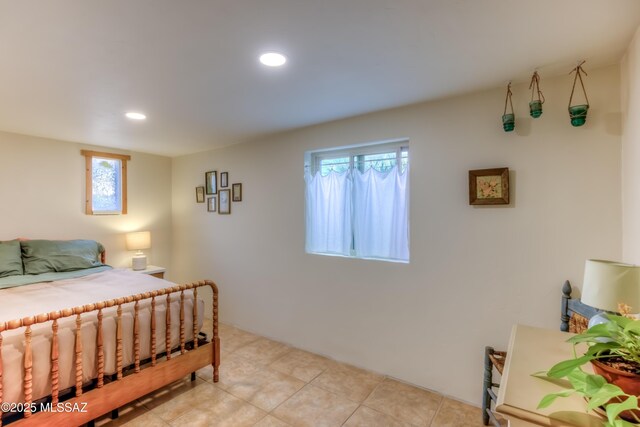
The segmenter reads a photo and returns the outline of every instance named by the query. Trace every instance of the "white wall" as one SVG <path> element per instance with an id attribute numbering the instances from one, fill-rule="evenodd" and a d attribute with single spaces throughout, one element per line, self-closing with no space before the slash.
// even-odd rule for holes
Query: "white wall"
<path id="1" fill-rule="evenodd" d="M 640 113 L 640 66 L 638 62 L 640 58 L 640 29 L 634 37 L 621 64 L 621 100 L 623 116 L 622 155 L 622 185 L 623 207 L 622 213 L 623 225 L 623 257 L 626 262 L 640 264 L 640 167 L 640 123 L 637 119 Z"/>
<path id="2" fill-rule="evenodd" d="M 98 240 L 105 245 L 107 252 L 107 263 L 117 267 L 128 267 L 133 253 L 125 251 L 124 232 L 135 230 L 150 230 L 152 234 L 152 248 L 147 251 L 150 263 L 169 266 L 171 253 L 171 158 L 132 152 L 128 168 L 128 215 L 91 216 L 84 214 L 85 180 L 85 161 L 79 150 L 88 146 L 73 143 L 0 132 L 0 241 L 20 237 L 55 239 L 71 239 L 78 238 Z M 99 151 L 114 151 L 105 148 L 95 147 Z"/>
<path id="3" fill-rule="evenodd" d="M 589 257 L 620 259 L 621 253 L 620 127 L 619 66 L 590 71 L 586 83 L 592 107 L 585 127 L 572 128 L 566 109 L 572 82 L 570 76 L 541 80 L 547 100 L 541 119 L 528 117 L 529 92 L 525 83 L 514 86 L 517 121 L 515 133 L 502 132 L 500 118 L 505 94 L 502 88 L 445 100 L 386 111 L 311 127 L 223 149 L 173 159 L 173 271 L 180 282 L 210 277 L 220 286 L 222 320 L 276 339 L 476 403 L 480 400 L 483 349 L 486 344 L 505 349 L 512 324 L 522 323 L 558 329 L 561 287 L 565 278 L 581 285 L 584 261 Z M 303 153 L 307 150 L 399 137 L 410 138 L 411 184 L 411 261 L 409 265 L 305 254 Z M 468 170 L 504 166 L 511 168 L 512 204 L 505 207 L 472 207 L 468 205 Z M 243 182 L 244 201 L 232 205 L 232 215 L 207 214 L 205 205 L 195 203 L 195 187 L 203 183 L 206 170 L 229 171 L 230 183 Z"/>

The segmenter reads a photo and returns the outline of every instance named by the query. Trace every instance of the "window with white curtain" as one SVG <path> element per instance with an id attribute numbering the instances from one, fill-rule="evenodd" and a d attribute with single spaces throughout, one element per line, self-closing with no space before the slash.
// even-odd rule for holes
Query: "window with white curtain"
<path id="1" fill-rule="evenodd" d="M 305 153 L 306 208 L 306 251 L 310 253 L 402 262 L 409 262 L 408 184 L 409 146 L 406 140 L 331 149 Z"/>

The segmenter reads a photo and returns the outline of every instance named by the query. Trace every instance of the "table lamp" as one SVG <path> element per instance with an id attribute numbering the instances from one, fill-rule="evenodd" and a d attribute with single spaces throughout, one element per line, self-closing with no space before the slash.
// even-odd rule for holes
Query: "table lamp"
<path id="1" fill-rule="evenodd" d="M 133 250 L 137 251 L 132 260 L 132 269 L 137 271 L 146 269 L 147 265 L 147 257 L 142 251 L 143 249 L 147 249 L 151 247 L 151 239 L 149 231 L 144 231 L 140 232 L 126 233 L 126 244 L 127 250 Z"/>
<path id="2" fill-rule="evenodd" d="M 581 301 L 585 304 L 607 312 L 619 313 L 618 304 L 622 303 L 630 306 L 632 312 L 640 312 L 640 266 L 611 261 L 590 259 L 586 261 Z M 590 325 L 599 323 L 602 319 L 597 320 L 594 315 L 589 324 Z"/>

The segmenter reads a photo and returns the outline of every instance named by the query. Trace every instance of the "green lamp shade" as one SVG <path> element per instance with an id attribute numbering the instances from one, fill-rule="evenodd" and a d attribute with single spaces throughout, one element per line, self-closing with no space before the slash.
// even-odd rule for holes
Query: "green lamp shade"
<path id="1" fill-rule="evenodd" d="M 599 309 L 618 313 L 618 304 L 622 303 L 631 306 L 631 312 L 640 312 L 640 266 L 633 265 L 610 261 L 590 259 L 586 261 L 581 301 L 586 304 Z"/>

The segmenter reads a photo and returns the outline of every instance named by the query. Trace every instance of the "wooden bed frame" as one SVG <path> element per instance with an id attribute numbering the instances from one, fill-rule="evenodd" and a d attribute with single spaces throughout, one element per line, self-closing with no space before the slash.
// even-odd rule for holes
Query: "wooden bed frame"
<path id="1" fill-rule="evenodd" d="M 22 418 L 10 423 L 15 427 L 44 425 L 65 427 L 90 423 L 97 418 L 153 391 L 188 375 L 207 365 L 213 365 L 213 381 L 217 382 L 219 378 L 220 350 L 220 341 L 218 333 L 218 289 L 214 282 L 207 280 L 158 290 L 37 315 L 0 323 L 0 405 L 2 401 L 2 332 L 24 327 L 24 374 L 23 385 L 25 409 Z M 34 404 L 32 397 L 32 367 L 33 359 L 31 341 L 31 326 L 52 321 L 51 366 L 50 375 L 52 390 L 48 401 L 54 409 L 62 400 L 59 388 L 58 320 L 72 316 L 76 317 L 75 340 L 75 378 L 74 397 L 64 401 L 64 405 L 83 407 L 86 412 L 31 411 Z M 155 315 L 156 299 L 163 297 L 169 306 L 173 293 L 179 293 L 180 307 L 180 347 L 165 353 L 166 360 L 158 360 L 156 353 L 156 324 Z M 83 384 L 82 343 L 81 334 L 82 314 L 95 313 L 97 317 L 97 342 L 95 363 L 97 367 L 98 376 L 89 387 Z M 116 325 L 116 365 L 117 373 L 112 376 L 105 376 L 104 367 L 103 332 L 102 325 L 103 309 L 117 306 Z M 202 287 L 210 287 L 213 293 L 213 330 L 211 342 L 198 342 L 198 323 L 197 290 Z M 130 373 L 125 372 L 128 368 L 123 366 L 123 342 L 122 305 L 134 303 L 134 325 L 133 329 L 134 361 Z M 140 337 L 139 302 L 150 299 L 151 309 L 151 328 L 150 360 L 140 361 Z M 184 293 L 188 290 L 193 290 L 194 297 L 193 312 L 193 342 L 186 343 Z M 166 347 L 170 348 L 172 319 L 171 310 L 166 309 Z M 4 413 L 0 410 L 0 427 L 3 422 L 2 417 Z"/>

